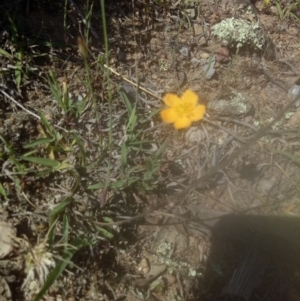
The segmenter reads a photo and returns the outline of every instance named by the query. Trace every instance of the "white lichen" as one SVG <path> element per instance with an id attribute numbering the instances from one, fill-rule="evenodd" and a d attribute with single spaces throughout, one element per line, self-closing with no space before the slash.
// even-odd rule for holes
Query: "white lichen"
<path id="1" fill-rule="evenodd" d="M 285 115 L 285 119 L 289 120 L 294 114 L 294 112 L 286 112 Z"/>
<path id="2" fill-rule="evenodd" d="M 220 41 L 223 43 L 229 44 L 231 46 L 235 46 L 237 49 L 237 51 L 243 46 L 247 45 L 259 50 L 263 50 L 262 49 L 266 42 L 266 40 L 262 31 L 260 28 L 258 23 L 252 23 L 242 19 L 229 18 L 222 21 L 214 26 L 213 25 L 212 31 L 213 35 Z"/>
<path id="3" fill-rule="evenodd" d="M 171 258 L 173 251 L 173 245 L 167 242 L 160 242 L 162 243 L 158 246 L 157 253 L 157 257 L 159 261 L 163 264 L 167 265 L 169 269 L 169 272 L 172 273 L 174 269 L 175 270 L 179 270 L 178 269 L 182 270 L 186 270 L 188 271 L 188 275 L 194 277 L 198 276 L 202 276 L 202 273 L 198 273 L 191 265 L 186 262 L 178 261 L 171 259 Z"/>
<path id="4" fill-rule="evenodd" d="M 236 96 L 232 98 L 231 103 L 231 104 L 235 109 L 235 110 L 241 114 L 245 114 L 249 112 L 249 104 L 248 106 L 245 102 L 245 98 L 239 93 L 236 93 Z"/>
<path id="5" fill-rule="evenodd" d="M 170 257 L 171 255 L 172 247 L 170 243 L 164 242 L 160 242 L 162 243 L 158 246 L 157 253 L 162 256 L 166 257 Z"/>

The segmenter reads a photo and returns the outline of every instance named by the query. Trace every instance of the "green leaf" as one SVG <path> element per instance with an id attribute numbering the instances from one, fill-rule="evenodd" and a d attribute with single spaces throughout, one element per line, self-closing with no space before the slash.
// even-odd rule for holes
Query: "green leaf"
<path id="1" fill-rule="evenodd" d="M 133 111 L 132 105 L 127 96 L 125 92 L 121 90 L 119 90 L 119 93 L 122 99 L 124 100 L 125 104 L 126 107 L 129 114 L 129 117 L 132 113 L 132 109 Z"/>
<path id="2" fill-rule="evenodd" d="M 141 178 L 136 178 L 132 177 L 132 178 L 125 180 L 126 179 L 119 180 L 110 184 L 110 187 L 113 189 L 119 189 L 123 188 L 128 187 L 132 184 L 138 181 Z"/>
<path id="3" fill-rule="evenodd" d="M 70 205 L 75 200 L 71 197 L 68 197 L 65 199 L 56 206 L 51 212 L 51 219 L 54 220 L 59 213 L 63 211 L 66 207 Z"/>
<path id="4" fill-rule="evenodd" d="M 63 236 L 62 240 L 65 246 L 65 251 L 67 251 L 67 247 L 69 235 L 69 222 L 67 214 L 64 214 L 63 219 Z"/>
<path id="5" fill-rule="evenodd" d="M 58 164 L 60 165 L 55 166 L 54 169 L 56 171 L 58 171 L 72 168 L 73 167 L 69 162 L 68 164 L 68 160 L 64 161 L 60 163 Z"/>
<path id="6" fill-rule="evenodd" d="M 8 200 L 5 190 L 1 182 L 0 183 L 0 193 L 4 198 L 6 201 Z"/>
<path id="7" fill-rule="evenodd" d="M 82 142 L 80 138 L 76 135 L 75 134 L 75 139 L 79 149 L 81 156 L 81 162 L 84 167 L 86 164 L 86 153 Z"/>
<path id="8" fill-rule="evenodd" d="M 10 142 L 0 133 L 0 138 L 2 141 L 3 143 L 4 141 L 5 146 L 7 149 L 10 155 L 14 155 L 15 153 L 15 152 Z"/>
<path id="9" fill-rule="evenodd" d="M 36 176 L 36 179 L 43 178 L 49 176 L 49 173 L 50 175 L 53 171 L 53 168 L 48 168 L 41 170 L 37 172 L 35 176 Z"/>
<path id="10" fill-rule="evenodd" d="M 121 145 L 121 163 L 124 170 L 125 170 L 125 169 L 127 166 L 127 154 L 126 143 L 124 140 Z"/>
<path id="11" fill-rule="evenodd" d="M 161 108 L 157 108 L 159 109 L 154 109 L 151 111 L 149 116 L 146 120 L 147 122 L 149 118 L 151 119 L 153 117 L 158 114 L 161 110 Z"/>
<path id="12" fill-rule="evenodd" d="M 164 152 L 168 143 L 168 140 L 165 140 L 155 153 L 155 154 L 156 157 L 160 157 Z"/>
<path id="13" fill-rule="evenodd" d="M 278 12 L 280 20 L 283 21 L 283 14 L 281 6 L 279 2 L 277 0 L 276 2 L 277 12 Z"/>
<path id="14" fill-rule="evenodd" d="M 37 164 L 45 166 L 49 166 L 54 167 L 60 166 L 60 162 L 52 159 L 36 157 L 29 157 L 21 156 L 20 159 L 31 162 Z"/>
<path id="15" fill-rule="evenodd" d="M 22 146 L 25 148 L 25 149 L 38 146 L 41 145 L 48 144 L 54 141 L 54 140 L 53 136 L 52 138 L 41 138 L 34 141 L 26 144 Z"/>
<path id="16" fill-rule="evenodd" d="M 0 54 L 1 54 L 10 59 L 13 59 L 13 56 L 1 48 L 0 49 Z"/>
<path id="17" fill-rule="evenodd" d="M 68 197 L 61 202 L 51 211 L 50 220 L 50 229 L 51 229 L 49 233 L 48 240 L 49 245 L 51 245 L 54 243 L 55 239 L 56 226 L 55 223 L 56 220 L 58 215 L 65 210 L 65 208 L 71 204 L 75 200 L 71 197 Z"/>
<path id="18" fill-rule="evenodd" d="M 113 189 L 117 189 L 124 188 L 126 184 L 127 181 L 125 180 L 118 180 L 118 181 L 111 183 L 110 187 Z"/>
<path id="19" fill-rule="evenodd" d="M 134 129 L 137 123 L 136 108 L 135 106 L 132 111 L 127 125 L 126 128 L 129 132 L 132 132 Z"/>
<path id="20" fill-rule="evenodd" d="M 42 123 L 43 123 L 47 130 L 49 134 L 52 134 L 53 132 L 53 130 L 50 124 L 46 118 L 43 114 L 43 113 L 39 111 L 39 115 L 41 118 Z"/>
<path id="21" fill-rule="evenodd" d="M 112 223 L 113 221 L 113 219 L 109 217 L 103 217 L 103 220 L 108 223 Z"/>
<path id="22" fill-rule="evenodd" d="M 63 112 L 67 112 L 68 108 L 68 107 L 65 106 L 65 102 L 63 100 L 63 94 L 61 90 L 55 74 L 52 70 L 49 73 L 48 78 L 49 86 L 52 93 L 56 101 L 59 105 L 63 111 Z"/>
<path id="23" fill-rule="evenodd" d="M 98 189 L 102 189 L 105 188 L 105 184 L 103 182 L 99 182 L 99 183 L 88 186 L 88 189 L 94 190 Z"/>
<path id="24" fill-rule="evenodd" d="M 114 237 L 114 235 L 105 229 L 101 227 L 97 226 L 96 225 L 97 230 L 105 237 L 108 239 L 113 239 Z"/>

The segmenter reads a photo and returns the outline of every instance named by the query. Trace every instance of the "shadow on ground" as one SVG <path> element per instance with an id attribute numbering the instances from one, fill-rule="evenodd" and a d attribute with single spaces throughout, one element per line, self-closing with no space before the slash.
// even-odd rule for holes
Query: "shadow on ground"
<path id="1" fill-rule="evenodd" d="M 204 276 L 205 300 L 299 300 L 298 292 L 300 276 L 299 256 L 300 242 L 300 219 L 292 217 L 264 216 L 256 216 L 228 214 L 224 216 L 203 221 L 206 227 L 210 229 L 211 237 L 211 251 L 206 263 L 206 267 Z M 203 294 L 200 299 L 203 300 Z"/>

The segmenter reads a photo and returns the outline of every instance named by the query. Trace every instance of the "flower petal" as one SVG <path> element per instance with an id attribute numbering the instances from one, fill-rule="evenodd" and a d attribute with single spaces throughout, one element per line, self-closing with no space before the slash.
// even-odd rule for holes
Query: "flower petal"
<path id="1" fill-rule="evenodd" d="M 198 121 L 202 119 L 203 119 L 206 109 L 205 105 L 199 105 L 194 109 L 193 110 L 189 115 L 190 120 L 193 121 Z"/>
<path id="2" fill-rule="evenodd" d="M 198 103 L 198 95 L 194 92 L 190 90 L 186 90 L 183 94 L 181 98 L 182 101 L 188 104 L 193 107 L 197 107 L 196 106 Z"/>
<path id="3" fill-rule="evenodd" d="M 188 118 L 184 116 L 184 117 L 179 118 L 175 121 L 174 125 L 175 129 L 183 129 L 189 127 L 191 124 L 191 120 Z"/>
<path id="4" fill-rule="evenodd" d="M 164 103 L 169 107 L 179 106 L 177 105 L 179 105 L 181 101 L 179 97 L 175 94 L 169 93 L 165 95 L 163 99 Z"/>
<path id="5" fill-rule="evenodd" d="M 177 119 L 178 117 L 176 111 L 172 108 L 168 108 L 170 109 L 166 109 L 162 110 L 160 114 L 163 121 L 167 123 L 174 123 Z"/>

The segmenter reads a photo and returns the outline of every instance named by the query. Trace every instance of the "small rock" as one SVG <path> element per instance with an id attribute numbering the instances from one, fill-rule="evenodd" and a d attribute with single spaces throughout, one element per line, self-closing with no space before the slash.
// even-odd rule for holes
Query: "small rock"
<path id="1" fill-rule="evenodd" d="M 202 35 L 203 33 L 203 29 L 201 25 L 200 24 L 196 24 L 196 22 L 193 26 L 194 28 L 194 32 L 196 37 Z"/>
<path id="2" fill-rule="evenodd" d="M 231 59 L 229 55 L 229 50 L 227 48 L 223 47 L 221 48 L 217 51 L 215 52 L 216 56 L 216 61 L 220 63 L 228 63 Z"/>
<path id="3" fill-rule="evenodd" d="M 200 59 L 202 60 L 199 60 L 194 57 L 194 58 L 191 59 L 191 63 L 192 63 L 194 67 L 196 67 L 200 64 L 203 65 L 204 64 L 206 60 Z"/>
<path id="4" fill-rule="evenodd" d="M 205 52 L 201 52 L 203 53 L 200 53 L 200 57 L 203 59 L 206 59 L 210 57 L 210 54 Z"/>
<path id="5" fill-rule="evenodd" d="M 290 127 L 295 128 L 299 128 L 300 126 L 300 110 L 296 111 L 294 115 L 290 118 L 289 123 Z"/>
<path id="6" fill-rule="evenodd" d="M 190 57 L 190 51 L 188 47 L 183 45 L 179 45 L 181 46 L 178 46 L 178 50 L 182 55 L 186 57 Z"/>
<path id="7" fill-rule="evenodd" d="M 186 13 L 188 14 L 190 18 L 195 18 L 196 14 L 195 13 L 195 9 L 186 9 Z"/>
<path id="8" fill-rule="evenodd" d="M 144 257 L 140 262 L 139 267 L 139 271 L 141 271 L 144 275 L 148 273 L 150 270 L 150 266 L 149 261 L 148 259 Z"/>
<path id="9" fill-rule="evenodd" d="M 274 176 L 268 179 L 264 178 L 262 178 L 258 183 L 257 189 L 263 196 L 267 196 L 272 190 L 276 184 L 277 182 L 277 178 Z"/>
<path id="10" fill-rule="evenodd" d="M 12 252 L 14 244 L 14 239 L 16 235 L 16 229 L 8 223 L 4 222 L 0 222 L 0 259 L 1 259 L 8 255 Z"/>
<path id="11" fill-rule="evenodd" d="M 279 14 L 279 12 L 276 6 L 271 6 L 270 9 L 271 13 L 274 15 L 278 16 Z"/>
<path id="12" fill-rule="evenodd" d="M 253 120 L 253 116 L 246 116 L 245 118 L 245 122 L 248 123 L 252 122 Z"/>
<path id="13" fill-rule="evenodd" d="M 200 129 L 196 127 L 190 127 L 185 134 L 185 137 L 187 141 L 194 143 L 198 143 L 204 140 L 205 138 L 205 133 Z"/>
<path id="14" fill-rule="evenodd" d="M 296 85 L 296 84 L 292 86 L 288 91 L 288 97 L 292 102 L 292 100 L 296 100 L 296 98 L 300 98 L 300 85 Z M 297 106 L 299 105 L 299 101 L 298 100 L 296 104 Z"/>

